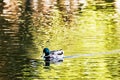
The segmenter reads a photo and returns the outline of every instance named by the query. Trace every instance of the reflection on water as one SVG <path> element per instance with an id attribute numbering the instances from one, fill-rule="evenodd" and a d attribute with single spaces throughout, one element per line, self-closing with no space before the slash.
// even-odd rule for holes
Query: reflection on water
<path id="1" fill-rule="evenodd" d="M 113 4 L 113 0 L 97 0 L 93 1 L 87 0 L 1 0 L 0 3 L 0 80 L 79 80 L 77 79 L 84 80 L 120 80 L 120 57 L 119 59 L 120 54 L 119 49 L 120 51 L 120 36 L 119 38 L 120 32 L 119 33 L 120 28 L 119 26 L 120 24 L 119 12 L 120 6 L 116 3 L 119 3 L 119 0 L 115 1 L 117 2 Z M 77 57 L 71 58 L 65 58 L 63 63 L 57 65 L 53 64 L 49 67 L 45 67 L 44 62 L 40 57 L 42 53 L 42 49 L 45 47 L 49 47 L 51 50 L 58 49 L 63 49 L 66 56 L 77 55 Z"/>

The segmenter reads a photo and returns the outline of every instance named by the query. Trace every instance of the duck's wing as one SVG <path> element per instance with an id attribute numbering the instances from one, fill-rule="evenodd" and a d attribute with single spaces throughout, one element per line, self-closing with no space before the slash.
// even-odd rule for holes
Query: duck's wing
<path id="1" fill-rule="evenodd" d="M 49 51 L 52 52 L 57 52 L 59 50 L 51 50 L 53 51 Z"/>
<path id="2" fill-rule="evenodd" d="M 54 50 L 49 52 L 51 53 L 49 54 L 53 54 L 54 56 L 54 54 L 59 55 L 63 55 L 64 53 L 64 51 L 62 50 Z"/>
<path id="3" fill-rule="evenodd" d="M 50 54 L 54 54 L 58 51 L 56 50 L 52 50 L 54 51 L 50 51 Z"/>

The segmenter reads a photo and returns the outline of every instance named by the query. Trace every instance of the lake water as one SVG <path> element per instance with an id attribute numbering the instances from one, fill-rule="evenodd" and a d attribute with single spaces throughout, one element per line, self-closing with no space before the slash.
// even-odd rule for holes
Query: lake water
<path id="1" fill-rule="evenodd" d="M 20 0 L 14 1 L 4 0 L 0 2 L 0 80 L 120 80 L 120 26 L 120 22 L 119 13 L 117 13 L 116 9 L 113 5 L 114 3 L 110 0 L 93 1 L 88 0 L 87 5 L 85 0 L 80 0 L 85 3 L 80 3 L 75 0 L 70 0 L 70 2 L 66 0 L 61 1 L 47 0 L 49 1 L 39 0 Z M 57 64 L 52 64 L 48 67 L 44 66 L 44 62 L 41 57 L 42 53 L 42 49 L 45 47 L 51 48 L 49 50 L 63 49 L 65 56 L 71 56 L 64 59 L 63 63 Z"/>

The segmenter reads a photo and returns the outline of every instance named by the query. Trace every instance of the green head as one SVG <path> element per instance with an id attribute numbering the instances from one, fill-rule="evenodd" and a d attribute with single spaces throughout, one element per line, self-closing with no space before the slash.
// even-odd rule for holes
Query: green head
<path id="1" fill-rule="evenodd" d="M 48 48 L 44 48 L 43 50 L 43 54 L 44 52 L 46 57 L 47 56 L 50 54 L 50 50 Z"/>

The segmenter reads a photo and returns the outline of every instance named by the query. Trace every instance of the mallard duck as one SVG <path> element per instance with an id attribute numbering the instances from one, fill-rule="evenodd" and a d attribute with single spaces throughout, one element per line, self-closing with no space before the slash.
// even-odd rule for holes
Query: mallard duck
<path id="1" fill-rule="evenodd" d="M 47 66 L 51 65 L 50 64 L 50 63 L 54 63 L 63 62 L 64 56 L 64 51 L 62 49 L 58 50 L 55 50 L 51 51 L 47 48 L 44 48 L 43 51 L 44 56 L 43 57 L 45 61 Z"/>

